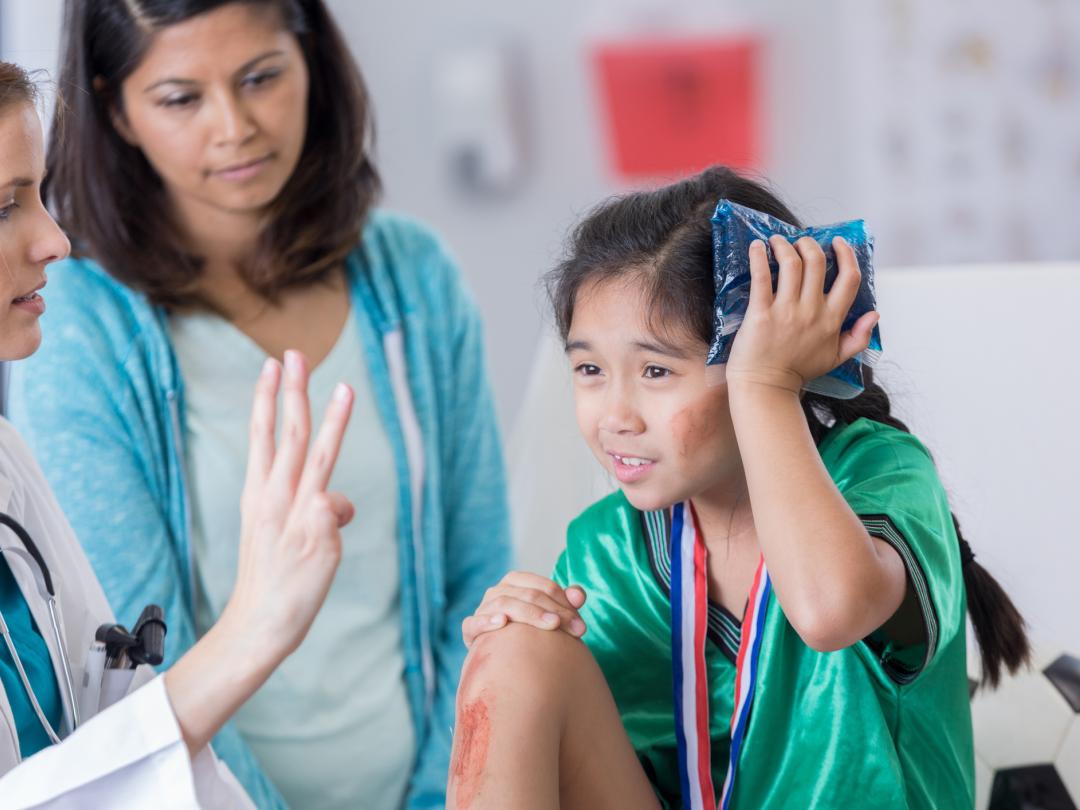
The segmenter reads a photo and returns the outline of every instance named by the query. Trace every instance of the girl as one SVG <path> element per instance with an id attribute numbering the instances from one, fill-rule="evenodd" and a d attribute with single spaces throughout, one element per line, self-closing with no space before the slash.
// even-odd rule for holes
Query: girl
<path id="1" fill-rule="evenodd" d="M 49 150 L 46 195 L 74 242 L 77 257 L 58 268 L 50 288 L 51 340 L 12 383 L 12 418 L 26 433 L 104 585 L 110 603 L 123 616 L 154 600 L 170 615 L 166 664 L 183 654 L 221 615 L 238 562 L 235 543 L 246 442 L 242 419 L 246 398 L 265 360 L 295 346 L 312 359 L 311 396 L 316 408 L 328 400 L 339 377 L 354 386 L 358 404 L 333 485 L 355 500 L 361 517 L 346 530 L 340 573 L 302 649 L 241 709 L 235 726 L 214 743 L 262 807 L 334 808 L 438 806 L 444 799 L 457 675 L 465 655 L 459 625 L 508 567 L 509 546 L 500 445 L 484 364 L 479 316 L 446 250 L 429 231 L 410 220 L 373 209 L 380 186 L 371 159 L 371 109 L 359 71 L 322 0 L 68 0 L 61 84 L 72 105 Z"/>
<path id="2" fill-rule="evenodd" d="M 240 514 L 239 567 L 228 604 L 217 624 L 158 679 L 146 665 L 133 674 L 133 684 L 147 683 L 91 719 L 90 700 L 77 701 L 91 642 L 99 625 L 115 621 L 86 558 L 31 454 L 11 425 L 0 417 L 0 621 L 5 641 L 0 647 L 0 808 L 158 806 L 224 808 L 252 807 L 248 798 L 208 748 L 209 739 L 302 640 L 325 597 L 341 556 L 341 529 L 352 517 L 353 507 L 343 495 L 326 491 L 352 406 L 352 391 L 340 385 L 310 453 L 306 363 L 301 355 L 289 353 L 284 371 L 284 440 L 275 450 L 273 428 L 282 369 L 270 359 L 257 383 L 251 422 L 251 451 Z M 46 266 L 68 254 L 69 243 L 45 209 L 39 193 L 45 165 L 42 131 L 34 104 L 37 90 L 23 69 L 10 63 L 0 63 L 0 360 L 20 360 L 38 350 Z M 39 583 L 46 580 L 55 597 L 55 623 Z M 138 548 L 141 537 L 130 535 L 123 542 Z"/>
<path id="3" fill-rule="evenodd" d="M 795 224 L 795 216 L 766 189 L 721 167 L 688 180 L 602 204 L 575 231 L 568 256 L 549 280 L 556 318 L 573 372 L 577 420 L 588 445 L 621 488 L 573 522 L 552 583 L 527 574 L 509 574 L 463 626 L 471 651 L 463 674 L 448 800 L 456 808 L 713 808 L 840 808 L 969 808 L 973 802 L 973 759 L 965 657 L 964 608 L 969 605 L 988 683 L 1028 656 L 1022 621 L 1004 594 L 971 558 L 926 450 L 891 413 L 887 396 L 867 374 L 865 393 L 846 402 L 803 393 L 803 385 L 866 349 L 878 315 L 870 313 L 840 332 L 860 280 L 852 248 L 837 239 L 838 279 L 824 294 L 825 255 L 813 239 L 769 242 L 781 268 L 774 292 L 763 243 L 750 248 L 751 301 L 720 381 L 703 364 L 713 332 L 712 211 L 722 197 Z"/>

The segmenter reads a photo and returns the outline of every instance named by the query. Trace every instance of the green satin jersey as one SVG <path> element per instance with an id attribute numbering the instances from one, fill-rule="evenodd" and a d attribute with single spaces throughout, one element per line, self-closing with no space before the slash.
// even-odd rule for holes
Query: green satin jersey
<path id="1" fill-rule="evenodd" d="M 835 485 L 872 535 L 886 541 L 901 555 L 925 622 L 925 644 L 901 649 L 879 632 L 844 650 L 821 654 L 805 644 L 788 622 L 774 592 L 768 606 L 759 663 L 760 674 L 730 806 L 738 810 L 830 808 L 972 808 L 974 801 L 974 761 L 966 668 L 965 599 L 958 545 L 946 496 L 928 452 L 915 437 L 878 423 L 862 420 L 832 429 L 818 448 Z M 555 579 L 563 585 L 579 584 L 589 593 L 582 614 L 589 628 L 585 640 L 606 677 L 630 740 L 664 807 L 681 808 L 672 692 L 669 512 L 638 512 L 619 491 L 589 508 L 569 526 L 567 547 L 556 566 Z M 707 649 L 714 786 L 719 792 L 727 771 L 740 619 L 710 601 Z"/>

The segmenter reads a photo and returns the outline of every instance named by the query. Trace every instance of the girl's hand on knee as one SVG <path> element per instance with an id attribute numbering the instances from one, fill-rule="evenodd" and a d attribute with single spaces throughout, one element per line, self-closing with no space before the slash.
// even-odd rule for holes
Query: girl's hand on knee
<path id="1" fill-rule="evenodd" d="M 842 325 L 858 292 L 861 276 L 854 250 L 839 236 L 833 240 L 839 274 L 829 292 L 824 292 L 826 260 L 823 250 L 813 238 L 803 237 L 793 245 L 782 236 L 772 236 L 769 243 L 779 265 L 777 288 L 774 294 L 765 244 L 756 240 L 750 247 L 750 297 L 745 317 L 734 342 L 726 371 L 727 385 L 764 385 L 799 393 L 807 381 L 829 372 L 867 348 L 873 328 L 880 316 L 874 312 L 865 313 L 847 332 L 842 332 Z"/>
<path id="2" fill-rule="evenodd" d="M 510 572 L 499 584 L 487 590 L 481 604 L 473 615 L 463 620 L 462 633 L 466 646 L 470 647 L 478 636 L 501 628 L 512 622 L 527 624 L 542 630 L 562 630 L 575 637 L 585 635 L 586 627 L 578 612 L 587 597 L 581 587 L 573 586 L 565 589 L 548 578 L 526 572 Z"/>

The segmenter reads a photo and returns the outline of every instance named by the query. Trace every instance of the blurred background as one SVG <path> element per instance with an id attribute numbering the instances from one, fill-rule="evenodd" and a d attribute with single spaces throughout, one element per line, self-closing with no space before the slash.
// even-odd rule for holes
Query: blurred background
<path id="1" fill-rule="evenodd" d="M 1080 651 L 1080 541 L 1071 512 L 1078 486 L 1080 373 L 1072 324 L 1079 298 L 1080 204 L 1080 5 L 1073 0 L 818 0 L 814 4 L 780 0 L 548 0 L 544 3 L 330 0 L 373 93 L 386 204 L 421 218 L 439 230 L 456 255 L 485 317 L 492 378 L 512 471 L 515 525 L 523 566 L 546 572 L 558 551 L 567 520 L 608 487 L 576 437 L 559 350 L 551 344 L 539 278 L 557 259 L 566 230 L 593 204 L 608 195 L 687 174 L 712 162 L 727 162 L 767 176 L 808 224 L 864 217 L 876 235 L 887 380 L 898 395 L 899 408 L 934 452 L 976 552 L 1015 595 L 1037 631 Z M 57 63 L 61 0 L 1 0 L 0 55 L 52 73 Z"/>

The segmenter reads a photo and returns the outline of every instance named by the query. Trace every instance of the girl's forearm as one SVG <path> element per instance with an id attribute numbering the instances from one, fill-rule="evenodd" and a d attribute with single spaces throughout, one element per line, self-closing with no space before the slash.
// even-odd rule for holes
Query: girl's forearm
<path id="1" fill-rule="evenodd" d="M 870 537 L 833 482 L 815 446 L 796 392 L 756 383 L 738 383 L 729 388 L 731 411 L 745 472 L 758 538 L 779 600 L 789 620 L 808 645 L 825 651 L 851 645 L 885 623 L 900 607 L 906 588 L 905 571 L 897 553 Z"/>

